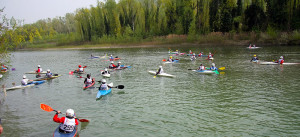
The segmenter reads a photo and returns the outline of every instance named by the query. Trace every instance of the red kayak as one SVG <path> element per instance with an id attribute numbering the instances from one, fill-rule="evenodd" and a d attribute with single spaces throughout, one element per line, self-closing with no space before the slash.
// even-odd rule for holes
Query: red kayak
<path id="1" fill-rule="evenodd" d="M 86 83 L 85 85 L 84 83 L 83 90 L 85 90 L 91 87 L 95 84 L 95 78 L 93 78 L 93 83 L 87 86 L 86 87 Z"/>

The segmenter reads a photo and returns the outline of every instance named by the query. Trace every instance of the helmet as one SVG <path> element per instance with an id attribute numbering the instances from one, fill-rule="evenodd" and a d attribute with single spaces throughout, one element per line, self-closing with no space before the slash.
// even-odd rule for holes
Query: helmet
<path id="1" fill-rule="evenodd" d="M 66 114 L 66 116 L 70 117 L 74 117 L 75 115 L 74 110 L 72 109 L 67 109 Z"/>
<path id="2" fill-rule="evenodd" d="M 159 68 L 162 68 L 162 66 L 159 66 Z"/>
<path id="3" fill-rule="evenodd" d="M 172 58 L 172 56 L 169 57 Z"/>
<path id="4" fill-rule="evenodd" d="M 83 66 L 80 65 L 77 67 L 81 68 Z"/>
<path id="5" fill-rule="evenodd" d="M 110 56 L 112 56 L 111 54 Z"/>
<path id="6" fill-rule="evenodd" d="M 87 77 L 90 77 L 90 74 L 87 74 Z"/>
<path id="7" fill-rule="evenodd" d="M 120 64 L 121 64 L 121 62 L 117 62 Z"/>
<path id="8" fill-rule="evenodd" d="M 253 56 L 256 57 L 256 55 Z"/>
<path id="9" fill-rule="evenodd" d="M 47 69 L 47 72 L 50 72 L 50 69 Z"/>
<path id="10" fill-rule="evenodd" d="M 112 64 L 115 62 L 111 61 L 111 65 Z"/>
<path id="11" fill-rule="evenodd" d="M 192 54 L 195 55 L 195 53 Z"/>
<path id="12" fill-rule="evenodd" d="M 212 66 L 215 66 L 215 63 L 212 63 Z"/>
<path id="13" fill-rule="evenodd" d="M 40 68 L 40 65 L 38 65 L 38 68 Z"/>
<path id="14" fill-rule="evenodd" d="M 23 75 L 23 79 L 26 79 L 26 75 Z"/>
<path id="15" fill-rule="evenodd" d="M 283 59 L 283 56 L 280 56 L 280 59 Z"/>
<path id="16" fill-rule="evenodd" d="M 211 54 L 211 52 L 208 53 Z"/>
<path id="17" fill-rule="evenodd" d="M 106 80 L 104 79 L 101 80 L 102 83 L 106 83 Z"/>
<path id="18" fill-rule="evenodd" d="M 105 68 L 105 71 L 107 71 L 107 68 Z"/>

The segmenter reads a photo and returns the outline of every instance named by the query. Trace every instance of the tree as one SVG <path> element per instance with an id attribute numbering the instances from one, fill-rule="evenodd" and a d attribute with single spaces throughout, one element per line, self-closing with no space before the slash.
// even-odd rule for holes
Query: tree
<path id="1" fill-rule="evenodd" d="M 254 4 L 250 5 L 250 7 L 246 9 L 244 15 L 245 13 L 245 17 L 244 22 L 245 26 L 244 30 L 248 31 L 252 31 L 253 29 L 260 30 L 262 29 L 265 24 L 264 25 L 266 17 L 266 16 L 262 9 L 258 6 Z"/>

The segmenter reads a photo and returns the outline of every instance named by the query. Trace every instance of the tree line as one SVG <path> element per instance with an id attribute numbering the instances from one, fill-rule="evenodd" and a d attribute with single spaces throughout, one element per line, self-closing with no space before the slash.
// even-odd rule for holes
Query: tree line
<path id="1" fill-rule="evenodd" d="M 156 36 L 164 36 L 169 34 L 190 35 L 203 35 L 213 32 L 232 32 L 236 33 L 245 32 L 257 32 L 271 30 L 275 30 L 289 32 L 300 29 L 300 0 L 120 0 L 118 3 L 114 0 L 107 0 L 103 2 L 98 1 L 97 5 L 86 8 L 77 9 L 74 13 L 69 13 L 62 17 L 42 19 L 32 24 L 18 25 L 14 19 L 7 20 L 6 22 L 10 28 L 1 33 L 1 46 L 7 41 L 10 49 L 21 48 L 29 44 L 43 42 L 58 42 L 62 45 L 67 44 L 74 44 L 80 42 L 93 42 L 98 43 L 104 40 L 131 38 L 143 39 Z M 6 25 L 1 24 L 1 30 Z"/>

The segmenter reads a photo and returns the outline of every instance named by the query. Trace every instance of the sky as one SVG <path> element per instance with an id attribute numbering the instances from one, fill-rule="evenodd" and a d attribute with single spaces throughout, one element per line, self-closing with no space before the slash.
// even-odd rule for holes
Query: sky
<path id="1" fill-rule="evenodd" d="M 3 15 L 7 15 L 5 16 L 9 19 L 13 16 L 15 19 L 20 20 L 24 20 L 24 23 L 27 24 L 33 23 L 41 19 L 53 18 L 61 16 L 65 16 L 66 13 L 75 13 L 76 9 L 81 8 L 90 8 L 90 5 L 96 6 L 97 4 L 97 0 L 0 0 L 0 9 L 4 8 L 4 12 L 0 14 Z"/>

